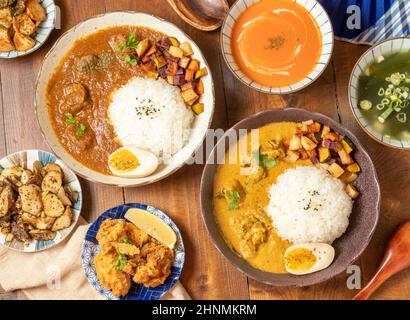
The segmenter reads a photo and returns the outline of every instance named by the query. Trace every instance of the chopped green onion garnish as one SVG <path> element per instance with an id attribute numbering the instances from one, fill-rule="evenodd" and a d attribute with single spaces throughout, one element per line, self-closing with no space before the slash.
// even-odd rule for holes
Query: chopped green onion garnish
<path id="1" fill-rule="evenodd" d="M 240 194 L 236 191 L 229 191 L 227 195 L 227 196 L 230 201 L 228 205 L 228 210 L 231 211 L 236 210 L 238 207 L 240 200 Z"/>
<path id="2" fill-rule="evenodd" d="M 85 125 L 81 123 L 77 129 L 76 130 L 77 137 L 78 136 L 80 137 L 84 135 L 86 130 L 86 126 Z"/>
<path id="3" fill-rule="evenodd" d="M 360 108 L 364 110 L 370 110 L 372 107 L 372 102 L 368 100 L 362 100 L 360 103 Z"/>
<path id="4" fill-rule="evenodd" d="M 407 121 L 407 117 L 406 113 L 402 112 L 400 114 L 399 112 L 396 116 L 396 118 L 399 122 L 403 123 L 406 123 Z"/>
<path id="5" fill-rule="evenodd" d="M 394 85 L 399 85 L 401 81 L 401 74 L 397 72 L 398 73 L 393 73 L 390 77 L 390 82 Z"/>
<path id="6" fill-rule="evenodd" d="M 379 122 L 384 123 L 385 121 L 391 114 L 394 110 L 391 106 L 381 114 L 378 118 Z"/>
<path id="7" fill-rule="evenodd" d="M 393 101 L 392 101 L 391 105 L 394 109 L 395 108 L 398 106 L 400 101 L 396 100 L 395 100 Z"/>
<path id="8" fill-rule="evenodd" d="M 390 100 L 388 98 L 384 98 L 381 100 L 381 104 L 386 105 L 390 103 Z"/>
<path id="9" fill-rule="evenodd" d="M 66 120 L 65 122 L 70 125 L 78 123 L 77 122 L 77 121 L 73 116 L 71 113 L 66 113 L 65 116 L 66 116 Z"/>

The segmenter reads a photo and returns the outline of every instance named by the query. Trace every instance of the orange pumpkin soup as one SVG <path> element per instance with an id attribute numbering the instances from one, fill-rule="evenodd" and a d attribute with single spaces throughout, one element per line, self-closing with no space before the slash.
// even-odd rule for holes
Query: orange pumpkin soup
<path id="1" fill-rule="evenodd" d="M 322 42 L 319 26 L 309 12 L 301 5 L 289 0 L 263 0 L 251 6 L 240 15 L 233 28 L 232 37 L 232 52 L 236 62 L 243 73 L 257 83 L 267 86 L 280 87 L 289 86 L 300 81 L 313 70 L 321 54 Z"/>

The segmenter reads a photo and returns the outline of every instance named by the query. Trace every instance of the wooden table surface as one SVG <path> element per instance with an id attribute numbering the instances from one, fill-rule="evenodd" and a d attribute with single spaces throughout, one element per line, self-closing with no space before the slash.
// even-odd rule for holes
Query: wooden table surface
<path id="1" fill-rule="evenodd" d="M 35 79 L 44 56 L 61 34 L 81 21 L 101 13 L 128 10 L 150 13 L 173 22 L 193 38 L 205 54 L 213 73 L 216 91 L 215 115 L 212 127 L 226 129 L 245 117 L 269 108 L 298 107 L 323 113 L 341 122 L 356 134 L 370 154 L 378 171 L 382 193 L 381 219 L 370 245 L 357 263 L 361 267 L 363 284 L 367 282 L 374 273 L 380 260 L 389 237 L 396 226 L 410 217 L 410 152 L 394 150 L 376 143 L 358 126 L 348 105 L 347 88 L 350 73 L 355 62 L 368 47 L 354 45 L 336 41 L 333 58 L 323 75 L 311 86 L 297 93 L 285 96 L 276 96 L 259 93 L 244 86 L 230 73 L 221 56 L 219 42 L 219 31 L 208 33 L 199 31 L 182 21 L 165 0 L 136 1 L 132 0 L 55 0 L 61 11 L 61 30 L 55 30 L 45 45 L 35 53 L 23 58 L 0 62 L 0 127 L 0 156 L 24 149 L 49 149 L 42 137 L 37 123 L 33 104 Z M 163 181 L 142 188 L 124 189 L 99 185 L 82 180 L 85 203 L 82 214 L 90 222 L 107 209 L 125 202 L 140 202 L 154 205 L 169 214 L 180 227 L 185 241 L 187 258 L 181 281 L 194 299 L 351 299 L 357 291 L 346 288 L 347 274 L 342 274 L 322 284 L 303 288 L 279 288 L 258 283 L 238 271 L 216 250 L 209 237 L 202 221 L 199 205 L 199 186 L 203 165 L 190 165 L 185 167 Z M 410 269 L 397 275 L 376 292 L 374 299 L 410 299 Z M 4 293 L 0 291 L 0 299 L 25 299 L 21 292 Z"/>

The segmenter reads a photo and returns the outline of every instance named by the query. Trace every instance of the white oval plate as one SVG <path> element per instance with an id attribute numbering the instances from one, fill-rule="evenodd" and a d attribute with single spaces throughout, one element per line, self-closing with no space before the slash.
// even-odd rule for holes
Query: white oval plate
<path id="1" fill-rule="evenodd" d="M 46 11 L 46 20 L 42 22 L 39 25 L 36 32 L 33 37 L 36 42 L 34 47 L 26 51 L 19 51 L 15 50 L 8 52 L 0 52 L 0 58 L 7 59 L 11 59 L 27 55 L 37 50 L 46 42 L 50 35 L 52 31 L 55 27 L 57 8 L 53 0 L 40 0 L 40 2 Z"/>
<path id="2" fill-rule="evenodd" d="M 289 86 L 281 87 L 270 87 L 258 84 L 245 75 L 240 69 L 236 63 L 232 54 L 231 45 L 231 37 L 234 25 L 239 16 L 250 6 L 261 0 L 237 0 L 231 8 L 226 17 L 222 26 L 220 39 L 222 54 L 229 68 L 236 78 L 249 87 L 261 92 L 273 94 L 286 94 L 298 91 L 306 87 L 315 81 L 323 72 L 326 68 L 330 60 L 333 51 L 334 41 L 332 24 L 326 12 L 319 2 L 315 0 L 293 0 L 302 6 L 312 15 L 320 29 L 322 40 L 322 47 L 321 54 L 313 71 L 300 81 Z"/>
<path id="3" fill-rule="evenodd" d="M 78 192 L 79 196 L 77 202 L 71 207 L 73 214 L 73 220 L 71 226 L 65 229 L 57 232 L 57 235 L 55 239 L 48 241 L 42 241 L 34 240 L 30 242 L 24 243 L 14 240 L 10 242 L 5 242 L 5 235 L 0 233 L 0 244 L 12 250 L 23 252 L 39 252 L 53 247 L 60 243 L 69 235 L 76 225 L 79 218 L 82 206 L 82 191 L 80 183 L 76 175 L 60 160 L 53 154 L 45 151 L 37 150 L 27 150 L 23 151 L 20 151 L 7 156 L 0 160 L 0 173 L 6 168 L 16 166 L 18 166 L 32 170 L 34 162 L 38 160 L 42 163 L 42 167 L 49 163 L 56 163 L 61 167 L 64 173 L 64 178 L 63 185 L 67 185 L 74 191 Z"/>
<path id="4" fill-rule="evenodd" d="M 35 100 L 37 116 L 43 135 L 51 149 L 71 168 L 80 176 L 94 182 L 125 187 L 141 186 L 158 181 L 170 175 L 183 166 L 201 145 L 212 120 L 215 100 L 212 76 L 209 66 L 199 48 L 183 31 L 171 23 L 148 14 L 131 12 L 115 12 L 98 16 L 85 21 L 63 34 L 46 56 L 37 79 Z M 202 66 L 206 66 L 209 74 L 203 78 L 205 92 L 201 98 L 205 111 L 195 118 L 190 138 L 187 145 L 175 155 L 170 163 L 159 167 L 155 173 L 148 177 L 131 179 L 105 175 L 87 168 L 71 156 L 60 143 L 50 123 L 46 102 L 46 88 L 50 77 L 63 57 L 77 39 L 90 34 L 100 29 L 124 25 L 150 27 L 170 36 L 176 37 L 181 42 L 188 41 L 192 46 L 194 53 L 194 57 L 200 61 Z"/>

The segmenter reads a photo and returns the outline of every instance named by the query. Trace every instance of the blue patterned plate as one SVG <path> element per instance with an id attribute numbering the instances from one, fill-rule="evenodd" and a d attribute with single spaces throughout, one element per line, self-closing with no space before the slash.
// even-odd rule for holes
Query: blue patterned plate
<path id="1" fill-rule="evenodd" d="M 37 50 L 46 42 L 55 26 L 56 22 L 57 15 L 59 8 L 55 5 L 54 0 L 40 0 L 40 2 L 45 9 L 46 13 L 46 19 L 40 23 L 37 27 L 36 33 L 32 36 L 36 43 L 35 43 L 34 47 L 26 51 L 19 51 L 15 50 L 8 52 L 0 52 L 0 58 L 9 59 L 15 58 L 27 55 Z"/>
<path id="2" fill-rule="evenodd" d="M 72 191 L 78 192 L 79 196 L 77 201 L 71 208 L 73 215 L 73 221 L 70 227 L 62 230 L 58 231 L 55 239 L 48 241 L 44 241 L 32 240 L 31 242 L 23 243 L 16 240 L 15 239 L 10 242 L 6 242 L 6 236 L 0 233 L 0 244 L 15 251 L 28 252 L 37 252 L 45 250 L 55 246 L 64 240 L 71 232 L 77 223 L 82 207 L 82 192 L 80 183 L 77 177 L 72 170 L 53 154 L 45 151 L 37 150 L 25 150 L 7 156 L 0 160 L 0 173 L 6 168 L 15 166 L 19 166 L 24 168 L 33 169 L 33 165 L 36 160 L 39 160 L 43 166 L 49 163 L 56 163 L 61 167 L 64 173 L 64 177 L 63 186 L 68 185 Z"/>
<path id="3" fill-rule="evenodd" d="M 185 257 L 185 253 L 183 241 L 180 231 L 176 225 L 165 213 L 154 207 L 142 204 L 125 204 L 110 209 L 104 213 L 92 224 L 87 232 L 83 245 L 81 254 L 83 269 L 86 276 L 91 285 L 103 296 L 107 299 L 112 300 L 158 300 L 174 286 L 180 277 L 183 268 Z M 126 220 L 124 217 L 129 208 L 137 208 L 145 210 L 159 217 L 173 229 L 176 234 L 178 239 L 174 251 L 175 259 L 172 267 L 171 274 L 163 285 L 155 288 L 149 288 L 139 284 L 132 283 L 129 293 L 124 297 L 118 298 L 112 295 L 111 291 L 104 289 L 97 277 L 93 262 L 94 258 L 100 250 L 96 236 L 101 224 L 104 220 L 109 218 L 114 219 L 122 219 Z"/>

